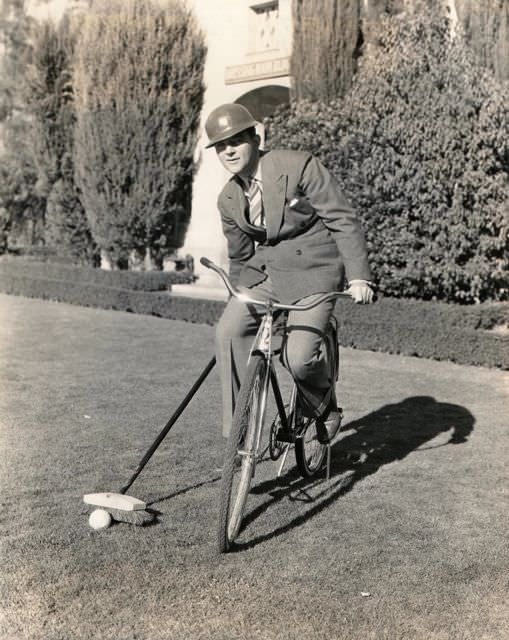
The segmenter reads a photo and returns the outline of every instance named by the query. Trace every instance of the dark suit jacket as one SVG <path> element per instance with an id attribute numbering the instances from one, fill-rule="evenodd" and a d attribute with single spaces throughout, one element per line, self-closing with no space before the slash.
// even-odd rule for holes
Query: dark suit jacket
<path id="1" fill-rule="evenodd" d="M 339 187 L 327 169 L 315 158 L 306 152 L 274 150 L 261 155 L 262 196 L 266 223 L 266 231 L 250 224 L 247 217 L 248 204 L 241 185 L 234 176 L 226 185 L 218 197 L 218 205 L 227 242 L 231 277 L 234 282 L 249 287 L 260 282 L 270 275 L 276 293 L 281 301 L 290 303 L 314 293 L 336 291 L 342 286 L 345 272 L 348 280 L 371 278 L 364 236 L 355 213 L 342 194 Z"/>

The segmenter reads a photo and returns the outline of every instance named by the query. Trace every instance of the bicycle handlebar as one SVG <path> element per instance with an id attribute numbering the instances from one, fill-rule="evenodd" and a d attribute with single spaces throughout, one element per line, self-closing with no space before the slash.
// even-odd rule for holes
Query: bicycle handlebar
<path id="1" fill-rule="evenodd" d="M 311 302 L 306 304 L 286 304 L 275 302 L 271 300 L 261 300 L 252 298 L 246 294 L 241 292 L 233 286 L 226 272 L 206 257 L 202 257 L 199 262 L 204 266 L 213 270 L 221 277 L 226 287 L 232 296 L 245 303 L 268 307 L 275 309 L 291 311 L 295 310 L 299 311 L 309 310 L 326 301 L 332 300 L 340 297 L 352 299 L 352 296 L 347 292 L 332 292 L 323 294 Z"/>

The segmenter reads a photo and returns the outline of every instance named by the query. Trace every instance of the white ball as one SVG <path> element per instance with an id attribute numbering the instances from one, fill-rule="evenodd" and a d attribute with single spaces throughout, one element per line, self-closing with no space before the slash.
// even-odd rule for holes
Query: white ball
<path id="1" fill-rule="evenodd" d="M 96 509 L 89 515 L 89 525 L 95 530 L 99 530 L 108 528 L 111 524 L 112 520 L 111 516 L 109 512 L 103 509 Z"/>

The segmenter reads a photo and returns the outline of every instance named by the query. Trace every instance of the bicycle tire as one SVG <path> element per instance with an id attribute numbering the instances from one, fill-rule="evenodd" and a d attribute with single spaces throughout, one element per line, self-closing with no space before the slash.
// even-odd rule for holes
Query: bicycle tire
<path id="1" fill-rule="evenodd" d="M 308 423 L 295 442 L 295 456 L 298 469 L 302 477 L 307 478 L 314 476 L 322 467 L 328 446 L 319 442 L 317 438 L 316 423 L 315 419 L 308 419 Z"/>
<path id="2" fill-rule="evenodd" d="M 265 358 L 260 354 L 251 354 L 251 359 L 239 392 L 232 422 L 232 428 L 228 439 L 223 467 L 220 494 L 218 531 L 218 539 L 219 551 L 223 553 L 230 550 L 239 532 L 242 522 L 244 510 L 256 463 L 256 428 L 257 418 L 260 406 L 262 388 L 267 366 Z M 241 443 L 243 454 L 239 454 L 239 443 Z"/>

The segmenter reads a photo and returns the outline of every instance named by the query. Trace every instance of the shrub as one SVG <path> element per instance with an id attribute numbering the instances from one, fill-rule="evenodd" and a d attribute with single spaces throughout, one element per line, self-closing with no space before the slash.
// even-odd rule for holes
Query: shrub
<path id="1" fill-rule="evenodd" d="M 352 88 L 344 100 L 324 104 L 301 102 L 268 122 L 269 145 L 307 149 L 319 156 L 334 173 L 359 211 L 366 230 L 374 274 L 382 291 L 389 295 L 470 303 L 486 300 L 509 299 L 508 269 L 509 265 L 509 90 L 497 83 L 476 64 L 460 39 L 450 42 L 448 22 L 436 14 L 381 20 L 378 43 L 366 56 Z"/>
<path id="2" fill-rule="evenodd" d="M 130 256 L 149 257 L 160 267 L 163 256 L 182 244 L 190 212 L 191 185 L 195 169 L 193 158 L 204 88 L 202 80 L 205 48 L 194 19 L 180 1 L 175 0 L 163 9 L 148 0 L 107 0 L 94 2 L 92 13 L 86 14 L 77 46 L 74 85 L 76 94 L 77 122 L 75 131 L 76 153 L 76 177 L 82 193 L 82 199 L 95 241 L 117 268 L 127 266 Z"/>

